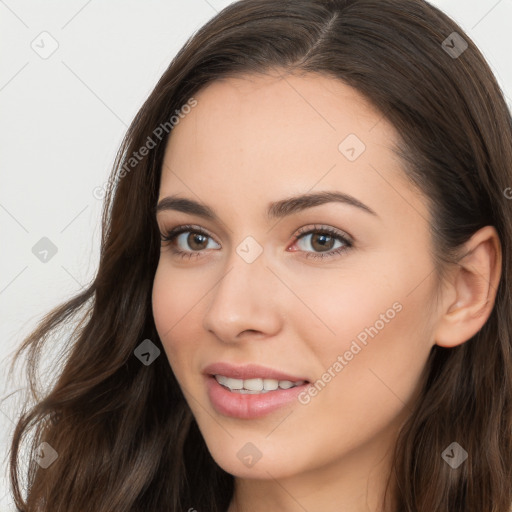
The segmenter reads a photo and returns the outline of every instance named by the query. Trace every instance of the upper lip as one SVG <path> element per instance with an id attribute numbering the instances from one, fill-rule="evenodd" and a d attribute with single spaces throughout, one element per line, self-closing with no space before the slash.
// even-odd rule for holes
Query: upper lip
<path id="1" fill-rule="evenodd" d="M 202 372 L 207 375 L 221 375 L 230 378 L 241 379 L 245 380 L 255 378 L 285 380 L 293 382 L 304 381 L 308 381 L 305 378 L 291 375 L 284 372 L 267 367 L 255 364 L 236 365 L 225 362 L 220 362 L 207 365 Z"/>

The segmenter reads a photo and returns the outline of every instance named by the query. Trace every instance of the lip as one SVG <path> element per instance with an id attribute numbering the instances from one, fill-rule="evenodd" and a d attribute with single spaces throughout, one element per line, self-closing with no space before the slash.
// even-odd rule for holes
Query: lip
<path id="1" fill-rule="evenodd" d="M 227 363 L 215 363 L 204 368 L 205 382 L 209 399 L 214 409 L 221 415 L 241 419 L 256 419 L 267 415 L 292 403 L 297 404 L 297 397 L 310 383 L 308 379 L 291 375 L 268 367 L 252 364 L 237 366 Z M 243 394 L 231 391 L 217 382 L 214 375 L 221 375 L 232 378 L 244 379 L 256 378 L 286 380 L 294 382 L 305 380 L 304 384 L 287 389 L 280 389 L 259 394 Z"/>
<path id="2" fill-rule="evenodd" d="M 203 369 L 203 373 L 208 376 L 221 375 L 231 378 L 242 379 L 260 378 L 265 379 L 287 380 L 292 382 L 303 381 L 301 380 L 308 381 L 307 378 L 284 373 L 284 372 L 267 367 L 255 364 L 235 365 L 225 362 L 218 362 L 207 366 Z"/>
<path id="3" fill-rule="evenodd" d="M 301 385 L 287 389 L 280 389 L 259 394 L 242 394 L 231 391 L 217 382 L 214 376 L 205 376 L 208 397 L 213 407 L 219 414 L 233 418 L 244 419 L 253 419 L 260 418 L 267 415 L 292 403 L 298 404 L 298 395 L 310 385 L 308 381 Z"/>

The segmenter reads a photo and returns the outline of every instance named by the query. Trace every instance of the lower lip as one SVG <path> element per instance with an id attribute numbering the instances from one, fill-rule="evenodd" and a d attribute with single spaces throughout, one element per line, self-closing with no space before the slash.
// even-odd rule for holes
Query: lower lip
<path id="1" fill-rule="evenodd" d="M 259 394 L 243 394 L 229 391 L 228 389 L 218 383 L 214 376 L 209 376 L 207 379 L 207 388 L 210 401 L 217 412 L 223 415 L 243 419 L 253 419 L 265 416 L 283 407 L 297 399 L 297 396 L 310 384 L 308 383 L 288 389 L 280 389 Z"/>

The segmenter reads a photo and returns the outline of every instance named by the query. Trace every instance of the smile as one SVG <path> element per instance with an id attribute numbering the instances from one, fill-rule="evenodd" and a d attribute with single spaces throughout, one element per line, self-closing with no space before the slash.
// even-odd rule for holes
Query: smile
<path id="1" fill-rule="evenodd" d="M 210 402 L 216 412 L 224 416 L 246 420 L 261 418 L 284 408 L 297 406 L 297 396 L 304 391 L 310 384 L 307 380 L 295 381 L 256 378 L 244 379 L 231 378 L 218 374 L 205 376 L 206 391 Z M 264 389 L 268 387 L 273 389 Z"/>
<path id="2" fill-rule="evenodd" d="M 261 394 L 266 393 L 280 389 L 284 390 L 303 385 L 305 381 L 298 381 L 294 382 L 287 380 L 282 380 L 262 378 L 240 379 L 232 378 L 222 375 L 214 375 L 215 378 L 219 384 L 233 392 L 244 394 Z"/>

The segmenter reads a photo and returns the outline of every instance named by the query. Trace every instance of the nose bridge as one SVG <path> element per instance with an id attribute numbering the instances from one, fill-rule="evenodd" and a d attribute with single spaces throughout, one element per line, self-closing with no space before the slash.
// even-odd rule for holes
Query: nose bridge
<path id="1" fill-rule="evenodd" d="M 268 262 L 262 247 L 253 239 L 248 237 L 237 246 L 233 248 L 226 265 L 226 270 L 212 291 L 209 306 L 204 318 L 203 324 L 205 329 L 215 333 L 222 341 L 234 341 L 241 332 L 248 330 L 269 334 L 279 328 L 279 312 L 275 298 L 276 279 L 272 272 L 267 268 Z"/>

